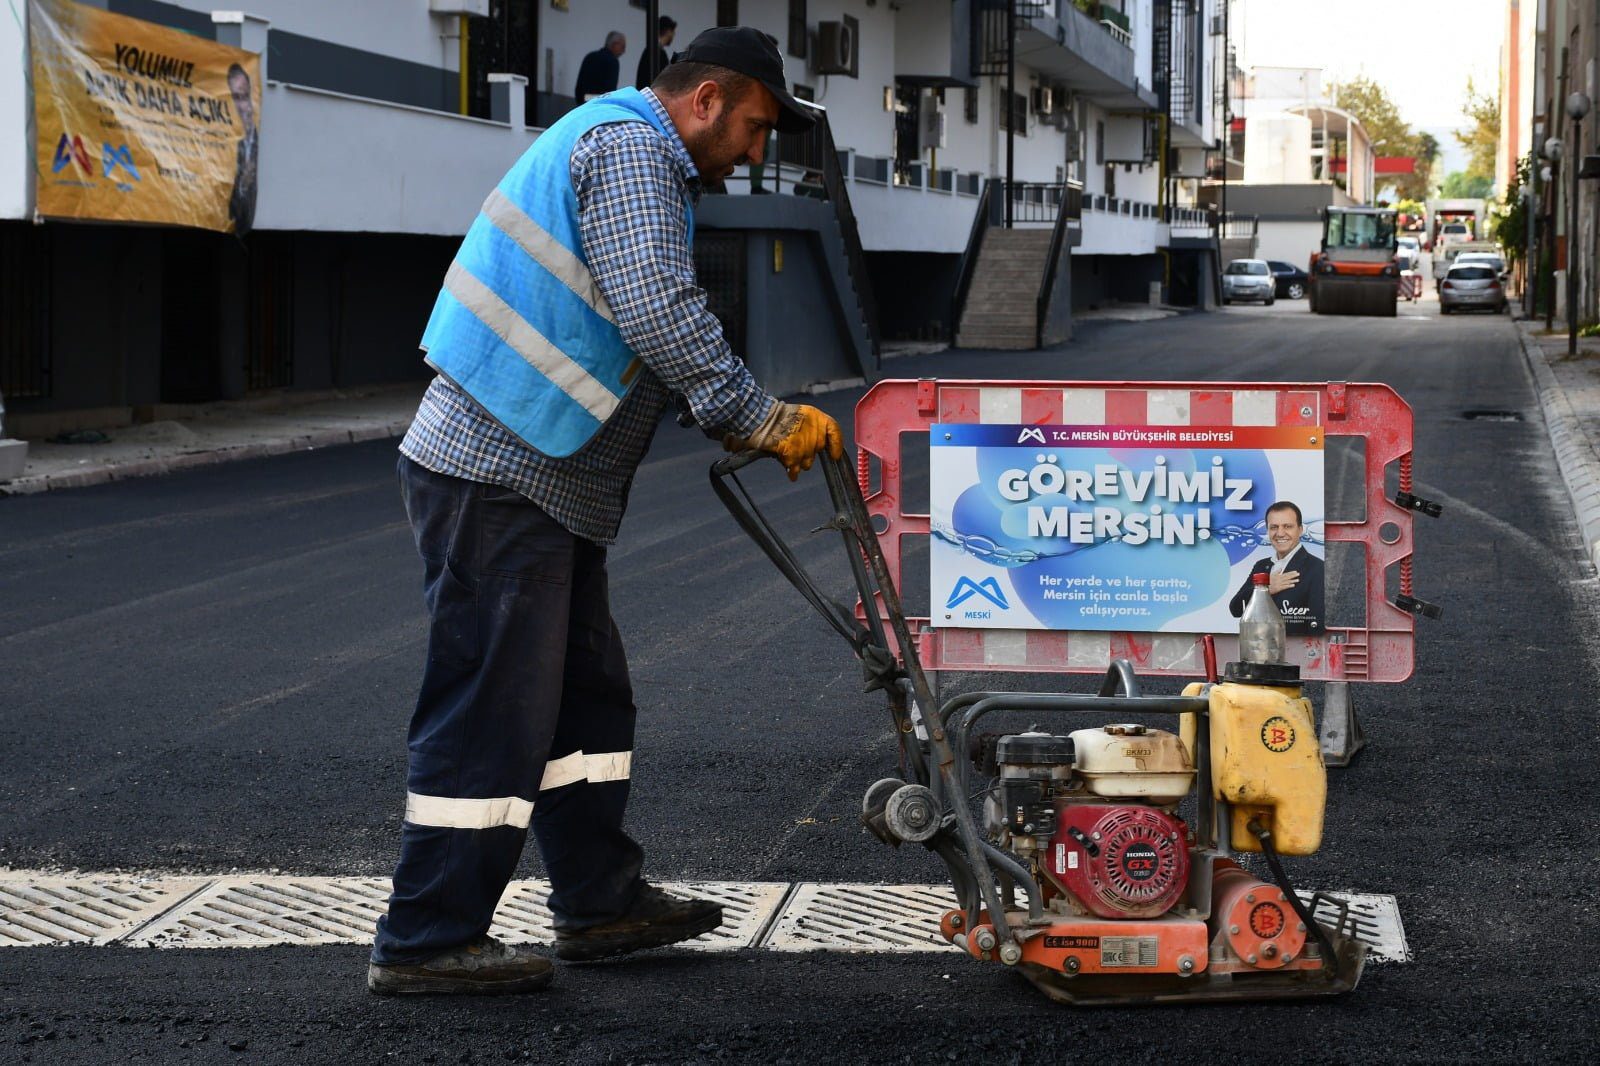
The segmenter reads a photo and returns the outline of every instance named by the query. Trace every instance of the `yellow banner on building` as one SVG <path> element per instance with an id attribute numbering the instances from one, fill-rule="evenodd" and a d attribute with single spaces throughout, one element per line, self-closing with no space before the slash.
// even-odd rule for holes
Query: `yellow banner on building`
<path id="1" fill-rule="evenodd" d="M 35 166 L 38 214 L 48 217 L 170 224 L 243 234 L 250 230 L 255 212 L 261 88 L 257 55 L 164 27 L 64 0 L 31 0 L 29 32 L 36 131 Z"/>

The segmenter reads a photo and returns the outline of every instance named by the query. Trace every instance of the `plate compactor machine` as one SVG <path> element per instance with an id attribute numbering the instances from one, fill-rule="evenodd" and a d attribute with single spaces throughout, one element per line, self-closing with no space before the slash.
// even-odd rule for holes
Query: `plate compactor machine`
<path id="1" fill-rule="evenodd" d="M 925 845 L 947 865 L 958 903 L 940 922 L 942 936 L 975 958 L 1015 968 L 1053 1000 L 1076 1005 L 1294 998 L 1341 994 L 1356 987 L 1365 961 L 1364 921 L 1337 897 L 1295 892 L 1279 857 L 1315 853 L 1322 833 L 1326 778 L 1310 702 L 1301 693 L 1297 667 L 1281 662 L 1231 662 L 1219 681 L 1207 638 L 1208 682 L 1190 684 L 1180 696 L 1145 696 L 1129 663 L 1113 662 L 1097 695 L 987 691 L 963 693 L 937 706 L 859 486 L 847 462 L 820 457 L 835 512 L 825 527 L 843 535 L 860 602 L 880 609 L 854 610 L 824 595 L 735 475 L 763 455 L 752 451 L 713 464 L 712 487 L 739 524 L 862 660 L 867 690 L 885 692 L 900 746 L 900 775 L 876 781 L 865 794 L 861 822 L 884 843 Z M 1035 723 L 1024 733 L 978 732 L 980 719 L 1008 715 Z M 1271 873 L 1265 880 L 1227 856 L 1257 852 Z M 1174 717 L 1177 731 L 1155 727 L 1146 719 Z"/>

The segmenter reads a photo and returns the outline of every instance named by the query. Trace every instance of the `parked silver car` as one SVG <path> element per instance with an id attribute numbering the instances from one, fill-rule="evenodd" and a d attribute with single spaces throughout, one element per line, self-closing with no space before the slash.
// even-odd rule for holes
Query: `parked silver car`
<path id="1" fill-rule="evenodd" d="M 1259 259 L 1236 259 L 1227 264 L 1222 277 L 1222 292 L 1224 305 L 1235 300 L 1258 300 L 1269 306 L 1275 302 L 1276 280 L 1267 262 Z"/>
<path id="2" fill-rule="evenodd" d="M 1448 314 L 1460 309 L 1486 309 L 1496 313 L 1503 312 L 1507 306 L 1505 290 L 1495 269 L 1490 264 L 1469 263 L 1451 267 L 1439 284 L 1438 291 L 1441 314 Z"/>

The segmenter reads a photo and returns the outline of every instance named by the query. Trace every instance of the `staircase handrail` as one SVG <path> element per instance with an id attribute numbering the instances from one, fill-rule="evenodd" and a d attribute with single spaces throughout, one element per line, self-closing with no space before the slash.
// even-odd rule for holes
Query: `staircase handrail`
<path id="1" fill-rule="evenodd" d="M 950 343 L 954 344 L 984 235 L 990 224 L 991 203 L 993 190 L 1001 179 L 987 178 L 980 193 L 968 239 L 959 264 L 955 288 L 952 297 L 949 336 Z"/>
<path id="2" fill-rule="evenodd" d="M 838 161 L 838 148 L 834 143 L 834 131 L 827 121 L 827 110 L 822 107 L 812 107 L 817 123 L 804 133 L 778 134 L 778 160 L 791 160 L 815 168 L 822 180 L 822 196 L 834 206 L 834 217 L 845 246 L 845 261 L 850 270 L 850 279 L 861 307 L 861 313 L 874 359 L 883 351 L 878 336 L 878 302 L 872 291 L 872 280 L 867 273 L 867 255 L 861 244 L 861 227 L 856 226 L 856 213 L 850 205 L 850 183 Z M 871 378 L 870 368 L 861 367 Z"/>
<path id="3" fill-rule="evenodd" d="M 1057 265 L 1071 219 L 1082 219 L 1082 185 L 1070 182 L 1064 184 L 1053 227 L 1043 275 L 1036 300 L 1036 347 L 1043 347 L 1045 322 L 1057 272 Z"/>

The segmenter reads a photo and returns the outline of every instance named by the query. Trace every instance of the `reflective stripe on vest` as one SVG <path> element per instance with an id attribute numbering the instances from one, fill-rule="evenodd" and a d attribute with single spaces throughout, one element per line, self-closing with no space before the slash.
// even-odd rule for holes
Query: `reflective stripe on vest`
<path id="1" fill-rule="evenodd" d="M 570 174 L 570 154 L 578 139 L 596 126 L 617 122 L 646 122 L 664 136 L 668 135 L 647 99 L 635 89 L 625 89 L 577 107 L 541 135 L 488 196 L 451 264 L 422 341 L 430 364 L 460 387 L 502 425 L 538 451 L 554 457 L 568 456 L 586 444 L 611 416 L 639 374 L 640 362 L 624 340 L 584 260 L 576 197 Z M 692 242 L 693 218 L 686 204 L 685 226 Z"/>

